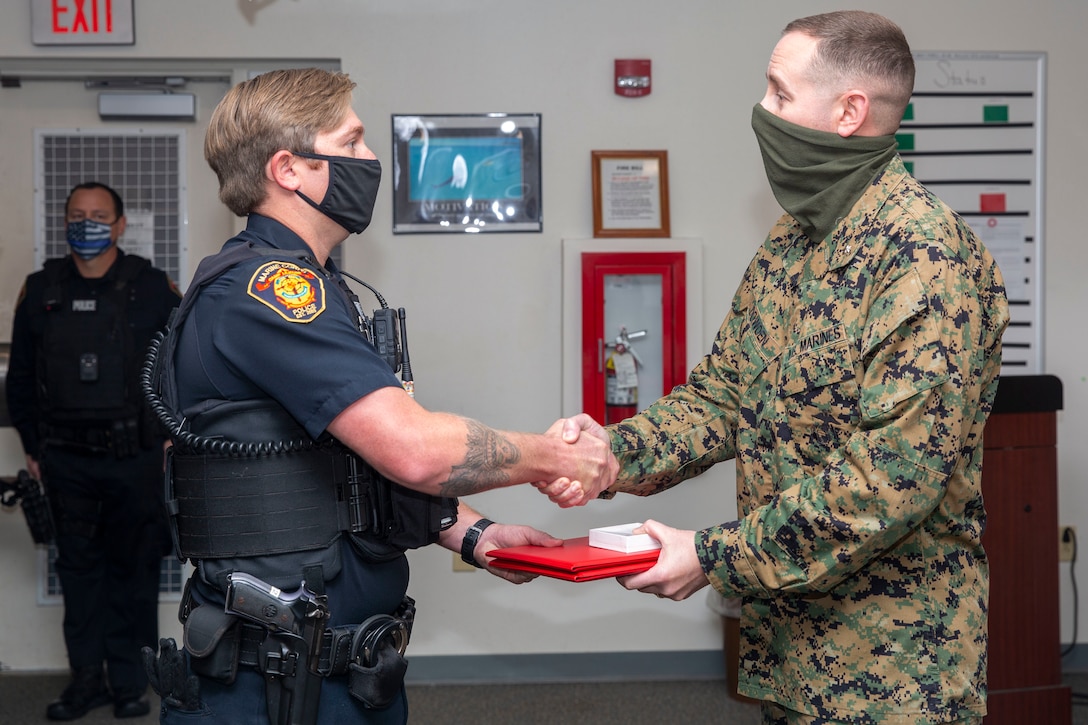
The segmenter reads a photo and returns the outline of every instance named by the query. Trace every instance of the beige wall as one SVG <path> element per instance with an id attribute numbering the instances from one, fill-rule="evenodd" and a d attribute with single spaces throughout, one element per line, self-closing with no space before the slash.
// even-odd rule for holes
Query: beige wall
<path id="1" fill-rule="evenodd" d="M 833 3 L 792 0 L 763 4 L 684 0 L 668 4 L 646 0 L 554 0 L 550 2 L 446 0 L 278 0 L 255 12 L 247 1 L 137 2 L 134 48 L 37 48 L 30 44 L 28 3 L 8 3 L 0 12 L 0 47 L 8 57 L 125 57 L 139 67 L 140 58 L 239 57 L 336 57 L 359 84 L 355 105 L 367 128 L 367 142 L 385 160 L 390 156 L 390 113 L 542 112 L 544 231 L 541 235 L 392 236 L 389 188 L 383 190 L 371 231 L 346 243 L 346 268 L 377 286 L 393 306 L 407 307 L 419 399 L 426 406 L 470 415 L 498 427 L 539 430 L 573 409 L 564 408 L 562 362 L 571 353 L 562 322 L 562 240 L 592 236 L 589 154 L 594 149 L 668 149 L 673 237 L 703 240 L 702 290 L 700 349 L 709 345 L 747 261 L 776 215 L 749 126 L 750 108 L 762 96 L 765 62 L 782 26 L 795 16 L 833 9 Z M 917 2 L 867 2 L 902 24 L 916 50 L 1045 51 L 1049 54 L 1047 193 L 1047 368 L 1066 382 L 1065 410 L 1060 417 L 1061 521 L 1088 531 L 1088 497 L 1079 486 L 1086 461 L 1086 344 L 1074 317 L 1088 307 L 1082 276 L 1088 261 L 1075 226 L 1088 148 L 1081 31 L 1088 26 L 1088 6 L 1078 0 Z M 720 644 L 719 624 L 699 595 L 679 605 L 623 591 L 612 581 L 576 585 L 546 580 L 515 588 L 481 573 L 452 573 L 450 552 L 436 548 L 414 553 L 411 591 L 421 604 L 413 655 L 711 649 Z M 578 511 L 558 511 L 530 490 L 508 490 L 477 496 L 472 502 L 495 519 L 529 523 L 562 536 L 582 535 L 588 527 L 653 517 L 675 526 L 699 529 L 734 517 L 732 469 L 727 465 L 655 499 L 596 502 Z M 0 665 L 24 669 L 64 667 L 58 613 L 34 608 L 32 551 L 20 520 L 1 515 Z M 28 151 L 29 138 L 8 134 L 9 89 L 0 89 L 0 179 L 0 290 L 0 324 L 8 325 L 13 296 L 32 259 L 27 251 L 33 228 Z M 233 224 L 202 185 L 214 183 L 200 161 L 201 136 L 190 136 L 190 263 L 217 248 Z M 613 58 L 652 58 L 653 94 L 643 100 L 620 99 L 611 92 Z M 15 472 L 22 460 L 7 431 L 0 431 L 0 473 Z M 164 606 L 163 622 L 172 627 L 172 607 Z M 1063 605 L 1063 621 L 1071 619 L 1071 599 Z M 38 645 L 27 644 L 29 631 L 39 631 Z"/>

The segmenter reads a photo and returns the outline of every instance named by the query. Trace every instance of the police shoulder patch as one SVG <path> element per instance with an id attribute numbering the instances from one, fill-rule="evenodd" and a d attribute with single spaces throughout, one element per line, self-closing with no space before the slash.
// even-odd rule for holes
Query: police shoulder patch
<path id="1" fill-rule="evenodd" d="M 323 280 L 315 273 L 290 262 L 280 261 L 272 261 L 264 264 L 257 269 L 250 280 L 247 291 L 248 295 L 263 303 L 289 322 L 307 323 L 317 318 L 325 309 L 325 294 Z"/>

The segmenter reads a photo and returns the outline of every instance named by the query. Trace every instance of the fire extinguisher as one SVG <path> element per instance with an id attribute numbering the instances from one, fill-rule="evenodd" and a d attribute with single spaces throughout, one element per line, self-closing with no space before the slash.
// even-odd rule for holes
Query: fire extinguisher
<path id="1" fill-rule="evenodd" d="M 645 336 L 645 331 L 628 334 L 625 327 L 621 331 L 614 344 L 608 346 L 612 349 L 605 363 L 605 424 L 615 423 L 637 414 L 638 378 L 638 358 L 630 344 L 630 338 Z"/>

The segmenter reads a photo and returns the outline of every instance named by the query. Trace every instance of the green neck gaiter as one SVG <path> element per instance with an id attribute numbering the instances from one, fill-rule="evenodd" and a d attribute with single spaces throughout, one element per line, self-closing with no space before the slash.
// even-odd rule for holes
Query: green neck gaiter
<path id="1" fill-rule="evenodd" d="M 897 146 L 894 135 L 867 137 L 858 136 L 842 137 L 837 134 L 809 129 L 781 119 L 757 104 L 753 109 L 752 124 L 763 158 L 767 177 L 775 197 L 784 210 L 796 219 L 810 239 L 821 240 L 834 229 L 839 219 L 846 215 L 878 173 L 883 170 L 896 154 Z"/>

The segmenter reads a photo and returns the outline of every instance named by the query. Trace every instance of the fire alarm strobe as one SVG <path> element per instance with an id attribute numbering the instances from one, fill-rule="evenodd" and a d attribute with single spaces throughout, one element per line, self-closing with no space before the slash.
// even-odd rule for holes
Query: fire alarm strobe
<path id="1" fill-rule="evenodd" d="M 616 59 L 615 64 L 615 94 L 626 97 L 641 97 L 651 94 L 651 61 L 647 59 Z"/>

